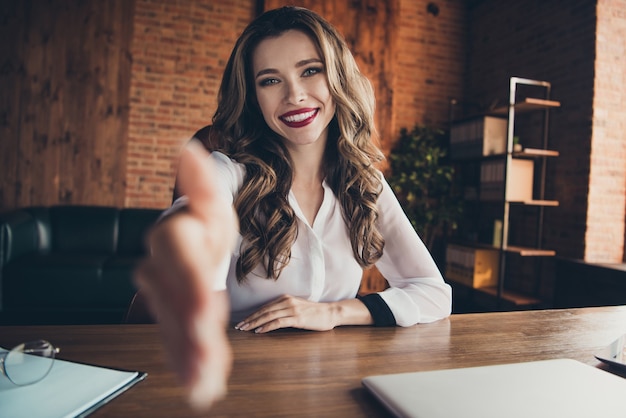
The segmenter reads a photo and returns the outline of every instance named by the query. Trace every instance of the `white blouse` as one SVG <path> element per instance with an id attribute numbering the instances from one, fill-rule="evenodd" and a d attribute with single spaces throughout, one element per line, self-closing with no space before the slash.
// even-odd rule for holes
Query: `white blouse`
<path id="1" fill-rule="evenodd" d="M 298 234 L 291 252 L 291 258 L 277 280 L 267 279 L 261 265 L 247 276 L 247 280 L 239 284 L 236 278 L 236 262 L 239 256 L 240 235 L 227 272 L 225 267 L 222 279 L 215 284 L 218 289 L 226 288 L 230 297 L 231 321 L 235 323 L 240 321 L 263 305 L 285 294 L 301 297 L 315 302 L 329 302 L 355 298 L 360 286 L 363 270 L 354 258 L 348 230 L 344 221 L 340 204 L 330 187 L 323 182 L 324 195 L 322 204 L 311 226 L 302 213 L 292 192 L 289 193 L 288 200 L 297 217 Z M 393 313 L 397 325 L 404 326 L 434 321 L 448 316 L 451 311 L 451 288 L 444 281 L 428 250 L 415 232 L 388 183 L 383 179 L 383 188 L 377 203 L 379 214 L 378 227 L 385 241 L 383 255 L 375 265 L 391 286 L 379 294 Z M 221 153 L 212 152 L 219 177 L 217 181 L 225 197 L 232 203 L 244 179 L 245 167 Z M 186 198 L 182 197 L 176 201 L 167 214 L 186 203 Z"/>

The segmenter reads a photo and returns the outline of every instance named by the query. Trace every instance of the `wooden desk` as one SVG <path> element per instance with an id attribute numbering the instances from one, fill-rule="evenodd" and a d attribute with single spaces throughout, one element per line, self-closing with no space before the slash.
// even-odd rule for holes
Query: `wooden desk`
<path id="1" fill-rule="evenodd" d="M 592 354 L 626 332 L 626 306 L 577 309 L 456 315 L 436 323 L 403 328 L 345 327 L 326 332 L 284 331 L 261 335 L 233 330 L 229 331 L 235 357 L 228 397 L 215 406 L 208 415 L 196 414 L 187 407 L 181 390 L 164 364 L 157 327 L 152 325 L 0 327 L 0 346 L 12 346 L 22 341 L 44 338 L 61 347 L 61 358 L 106 366 L 147 371 L 149 377 L 96 412 L 93 417 L 183 417 L 206 416 L 279 417 L 311 416 L 316 417 L 372 417 L 387 416 L 382 407 L 366 393 L 359 382 L 363 376 L 374 374 L 452 368 L 556 358 L 570 358 L 594 365 L 599 365 Z"/>

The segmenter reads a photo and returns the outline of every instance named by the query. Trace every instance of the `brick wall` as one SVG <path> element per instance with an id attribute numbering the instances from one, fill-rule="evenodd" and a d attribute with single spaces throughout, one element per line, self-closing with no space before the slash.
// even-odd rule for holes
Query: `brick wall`
<path id="1" fill-rule="evenodd" d="M 463 77 L 465 69 L 466 39 L 467 24 L 465 2 L 456 0 L 448 0 L 433 2 L 422 0 L 401 0 L 400 5 L 397 40 L 398 40 L 394 87 L 395 134 L 397 135 L 402 127 L 411 129 L 415 123 L 440 125 L 448 123 L 451 98 L 460 98 L 463 93 Z M 428 3 L 437 3 L 436 15 L 427 11 Z"/>
<path id="2" fill-rule="evenodd" d="M 626 0 L 599 0 L 597 5 L 596 68 L 594 87 L 591 151 L 591 166 L 590 171 L 585 256 L 585 261 L 613 263 L 622 261 L 624 257 L 624 250 L 626 202 L 626 108 L 624 104 L 626 100 Z"/>
<path id="3" fill-rule="evenodd" d="M 217 95 L 222 72 L 236 39 L 244 28 L 254 17 L 256 4 L 255 0 L 136 0 L 132 53 L 133 61 L 132 68 L 125 206 L 165 208 L 170 204 L 177 159 L 180 147 L 200 128 L 209 124 L 216 108 Z"/>

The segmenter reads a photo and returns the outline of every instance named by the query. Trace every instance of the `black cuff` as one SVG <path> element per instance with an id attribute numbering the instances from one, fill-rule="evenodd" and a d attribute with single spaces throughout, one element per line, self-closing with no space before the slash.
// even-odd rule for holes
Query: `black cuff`
<path id="1" fill-rule="evenodd" d="M 380 327 L 391 326 L 395 326 L 396 322 L 395 318 L 389 307 L 379 294 L 374 293 L 363 296 L 356 296 L 368 309 L 374 321 L 374 326 Z"/>

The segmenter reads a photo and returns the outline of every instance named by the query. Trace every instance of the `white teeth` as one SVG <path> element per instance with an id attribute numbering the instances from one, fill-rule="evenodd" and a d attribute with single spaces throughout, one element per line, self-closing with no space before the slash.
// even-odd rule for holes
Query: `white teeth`
<path id="1" fill-rule="evenodd" d="M 309 118 L 315 114 L 315 110 L 312 111 L 283 117 L 282 119 L 286 121 L 287 122 L 300 122 L 308 118 Z"/>

